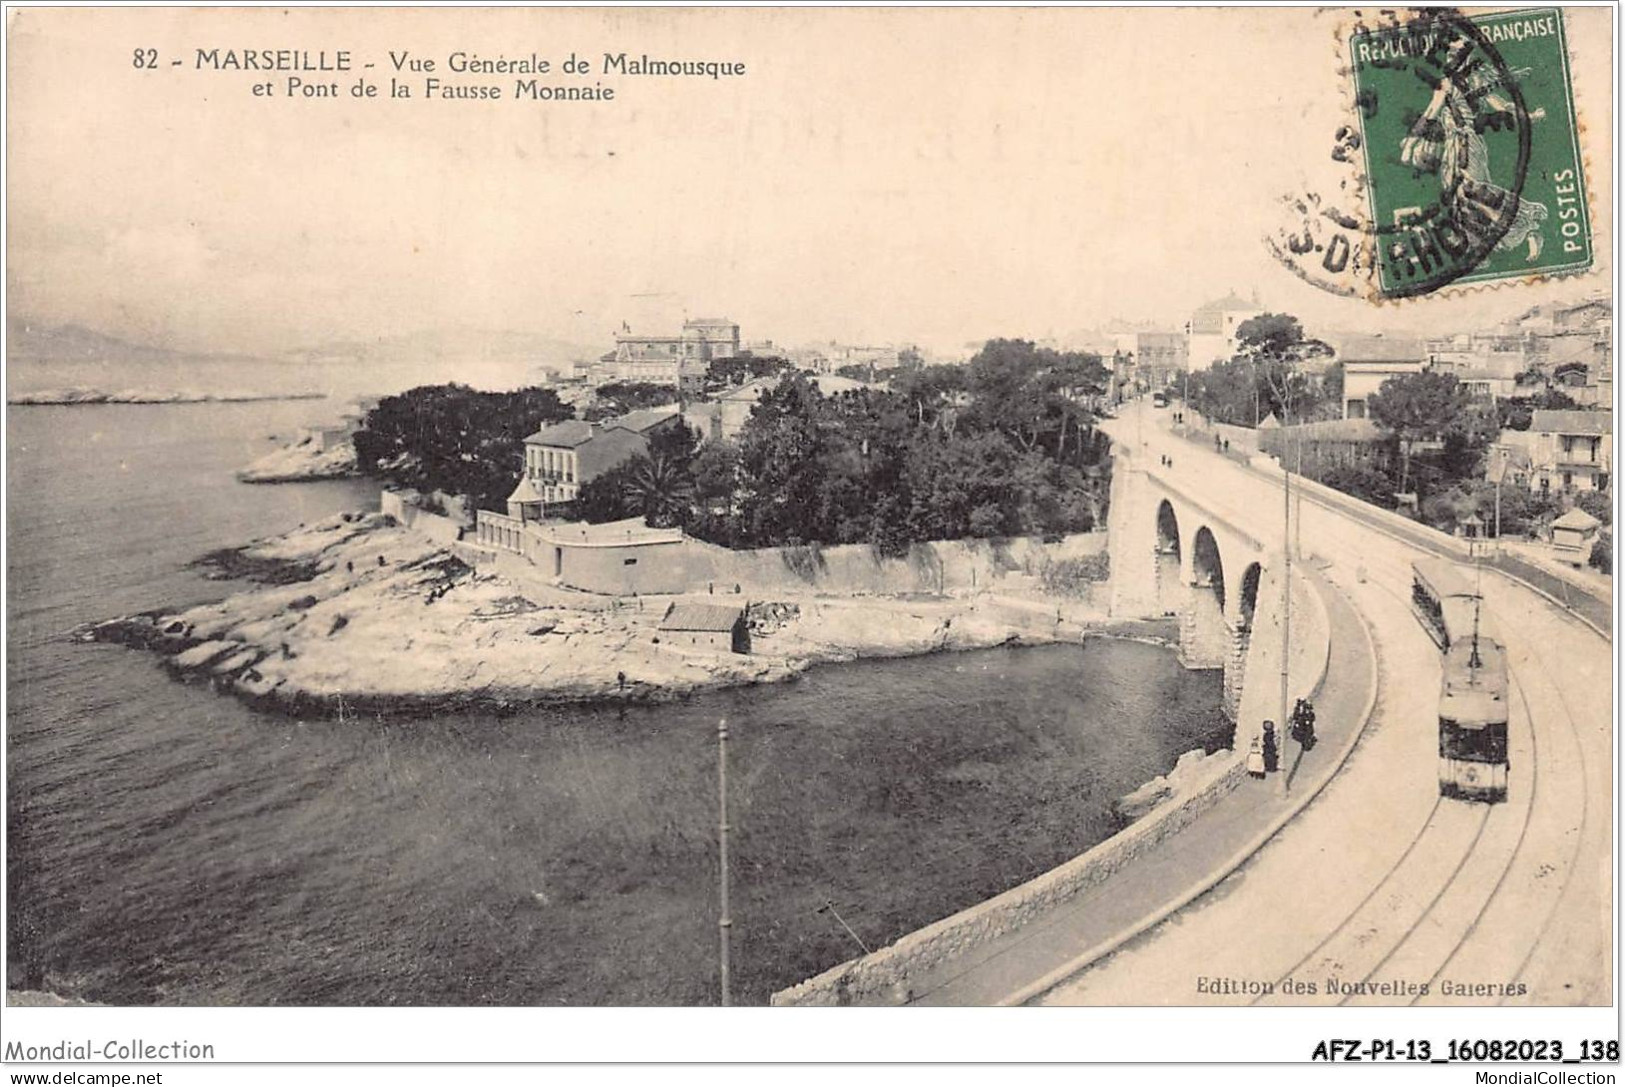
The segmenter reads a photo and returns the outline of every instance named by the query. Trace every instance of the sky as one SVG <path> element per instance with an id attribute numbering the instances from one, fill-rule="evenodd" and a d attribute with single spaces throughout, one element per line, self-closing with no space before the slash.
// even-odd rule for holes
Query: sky
<path id="1" fill-rule="evenodd" d="M 9 12 L 7 312 L 182 350 L 273 354 L 316 344 L 458 328 L 506 329 L 607 346 L 624 321 L 640 332 L 669 331 L 685 316 L 731 316 L 749 341 L 916 342 L 945 349 L 991 336 L 1057 337 L 1119 319 L 1179 328 L 1196 306 L 1234 290 L 1321 328 L 1440 330 L 1500 321 L 1540 301 L 1605 290 L 1604 277 L 1379 306 L 1317 291 L 1281 268 L 1261 241 L 1280 224 L 1279 198 L 1318 178 L 1348 104 L 1335 31 L 1347 13 L 1270 9 L 280 10 L 128 9 Z M 455 75 L 444 68 L 454 50 L 487 57 L 588 57 L 597 68 L 605 53 L 744 62 L 746 75 L 730 79 L 544 75 L 541 83 L 614 86 L 614 102 L 437 101 L 421 97 L 422 74 L 402 75 L 417 97 L 388 99 L 392 51 L 436 60 L 438 79 L 511 88 L 516 76 Z M 1595 8 L 1567 13 L 1604 276 L 1611 243 L 1610 12 Z M 356 70 L 340 76 L 339 99 L 288 98 L 276 73 L 272 97 L 254 97 L 255 72 L 195 70 L 196 49 L 350 50 Z M 347 89 L 361 75 L 384 85 L 379 99 L 352 99 Z M 158 68 L 135 68 L 135 49 L 157 49 Z"/>

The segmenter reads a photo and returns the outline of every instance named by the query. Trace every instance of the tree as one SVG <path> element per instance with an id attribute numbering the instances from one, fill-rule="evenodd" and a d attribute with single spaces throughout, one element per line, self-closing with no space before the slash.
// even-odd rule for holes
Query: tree
<path id="1" fill-rule="evenodd" d="M 629 504 L 627 483 L 628 465 L 624 463 L 602 473 L 578 487 L 575 503 L 575 512 L 581 519 L 594 524 L 620 520 L 633 516 L 633 511 Z"/>
<path id="2" fill-rule="evenodd" d="M 642 515 L 649 527 L 662 528 L 679 527 L 690 519 L 695 488 L 687 466 L 668 454 L 652 451 L 649 455 L 637 454 L 626 462 L 621 473 L 625 507 L 634 515 Z"/>
<path id="3" fill-rule="evenodd" d="M 820 493 L 827 468 L 825 439 L 819 423 L 823 399 L 804 374 L 788 373 L 774 388 L 767 390 L 753 408 L 739 441 L 740 494 L 739 503 L 742 535 L 753 544 L 798 544 L 820 539 L 818 516 Z"/>
<path id="4" fill-rule="evenodd" d="M 1613 502 L 1610 496 L 1604 492 L 1596 490 L 1579 492 L 1575 497 L 1574 504 L 1588 514 L 1596 518 L 1605 526 L 1611 526 Z"/>
<path id="5" fill-rule="evenodd" d="M 524 465 L 524 438 L 544 425 L 570 418 L 573 413 L 550 388 L 529 388 L 508 392 L 482 392 L 459 384 L 418 387 L 383 399 L 371 410 L 353 439 L 362 471 L 414 488 L 469 496 L 478 509 L 502 509 Z"/>
<path id="6" fill-rule="evenodd" d="M 1023 340 L 997 339 L 987 341 L 966 368 L 966 383 L 972 399 L 970 409 L 973 425 L 981 429 L 997 429 L 1026 452 L 1053 439 L 1059 457 L 1063 453 L 1069 425 L 1091 426 L 1096 417 L 1089 400 L 1104 393 L 1109 376 L 1099 356 L 1086 353 L 1060 353 Z"/>
<path id="7" fill-rule="evenodd" d="M 793 368 L 788 360 L 779 356 L 758 356 L 748 351 L 742 351 L 738 354 L 725 358 L 709 360 L 704 384 L 708 390 L 713 390 L 741 384 L 756 378 L 768 376 Z"/>
<path id="8" fill-rule="evenodd" d="M 1388 509 L 1395 508 L 1396 480 L 1375 463 L 1368 461 L 1333 464 L 1320 473 L 1318 482 L 1377 506 Z"/>
<path id="9" fill-rule="evenodd" d="M 1443 432 L 1443 445 L 1438 464 L 1447 479 L 1476 479 L 1482 477 L 1484 457 L 1489 448 L 1497 439 L 1500 431 L 1498 409 L 1489 399 L 1471 399 L 1463 407 L 1460 413 Z"/>
<path id="10" fill-rule="evenodd" d="M 1411 457 L 1416 443 L 1437 439 L 1457 424 L 1468 403 L 1468 393 L 1453 375 L 1435 370 L 1390 377 L 1367 400 L 1368 415 L 1377 426 L 1399 439 L 1402 455 L 1401 492 L 1406 493 L 1409 487 Z"/>
<path id="11" fill-rule="evenodd" d="M 1612 548 L 1611 529 L 1606 529 L 1599 532 L 1598 536 L 1594 543 L 1588 558 L 1588 564 L 1603 574 L 1611 576 L 1612 568 Z"/>
<path id="12" fill-rule="evenodd" d="M 1253 372 L 1261 418 L 1274 414 L 1284 425 L 1300 422 L 1317 414 L 1320 398 L 1319 384 L 1304 371 L 1303 364 L 1314 359 L 1330 357 L 1332 349 L 1322 341 L 1306 337 L 1298 319 L 1288 314 L 1266 313 L 1242 322 L 1236 329 L 1237 352 L 1234 360 L 1247 364 Z"/>
<path id="13" fill-rule="evenodd" d="M 673 404 L 679 400 L 679 390 L 674 386 L 643 382 L 611 382 L 598 387 L 594 395 L 594 402 L 582 414 L 587 421 L 597 421 L 625 414 L 631 411 Z"/>
<path id="14" fill-rule="evenodd" d="M 1496 403 L 1500 428 L 1526 432 L 1532 424 L 1533 410 L 1576 410 L 1581 406 L 1565 393 L 1554 389 L 1543 389 L 1526 396 L 1503 398 Z"/>
<path id="15" fill-rule="evenodd" d="M 1187 405 L 1208 419 L 1232 425 L 1252 427 L 1262 418 L 1260 388 L 1252 363 L 1238 358 L 1216 363 L 1207 369 L 1190 374 L 1187 383 Z"/>
<path id="16" fill-rule="evenodd" d="M 939 364 L 903 373 L 893 384 L 893 390 L 907 403 L 909 411 L 919 425 L 939 428 L 950 434 L 957 422 L 959 408 L 969 403 L 967 375 L 964 367 Z"/>

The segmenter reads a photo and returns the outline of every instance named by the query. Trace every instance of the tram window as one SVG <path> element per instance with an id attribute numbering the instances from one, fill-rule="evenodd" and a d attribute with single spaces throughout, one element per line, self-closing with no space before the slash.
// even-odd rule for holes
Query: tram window
<path id="1" fill-rule="evenodd" d="M 1491 725 L 1476 729 L 1461 728 L 1447 719 L 1441 719 L 1440 738 L 1440 757 L 1477 761 L 1504 762 L 1507 756 L 1507 743 L 1505 725 Z"/>

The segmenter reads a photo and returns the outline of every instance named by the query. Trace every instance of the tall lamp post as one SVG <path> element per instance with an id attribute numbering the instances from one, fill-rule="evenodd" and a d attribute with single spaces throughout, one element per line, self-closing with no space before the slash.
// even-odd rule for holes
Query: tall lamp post
<path id="1" fill-rule="evenodd" d="M 1279 730 L 1277 741 L 1280 762 L 1278 787 L 1281 797 L 1289 793 L 1289 764 L 1287 759 L 1289 684 L 1292 606 L 1291 595 L 1292 584 L 1291 507 L 1291 466 L 1287 450 L 1283 448 L 1281 461 L 1283 470 L 1283 526 L 1282 547 L 1284 558 L 1283 597 L 1283 634 L 1280 673 Z"/>
<path id="2" fill-rule="evenodd" d="M 1281 539 L 1283 558 L 1283 613 L 1277 746 L 1279 762 L 1278 791 L 1284 798 L 1289 792 L 1289 761 L 1287 757 L 1287 743 L 1289 738 L 1290 666 L 1292 605 L 1293 518 L 1292 513 L 1292 445 L 1296 444 L 1291 433 L 1291 374 L 1283 369 L 1278 387 L 1273 372 L 1266 368 L 1266 376 L 1279 400 L 1282 418 L 1281 434 L 1284 444 L 1280 451 L 1280 461 L 1283 473 L 1283 522 Z M 1255 398 L 1259 390 L 1255 379 Z"/>
<path id="3" fill-rule="evenodd" d="M 728 731 L 726 719 L 721 718 L 717 727 L 719 787 L 720 899 L 719 931 L 720 935 L 720 997 L 723 1008 L 731 1005 L 730 980 L 730 946 L 731 920 L 729 902 L 729 860 L 728 847 L 730 830 L 727 805 L 727 751 Z"/>

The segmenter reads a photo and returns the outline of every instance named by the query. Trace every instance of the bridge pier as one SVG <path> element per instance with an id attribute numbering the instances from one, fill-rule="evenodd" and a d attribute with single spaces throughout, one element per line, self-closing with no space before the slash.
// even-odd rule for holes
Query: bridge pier
<path id="1" fill-rule="evenodd" d="M 1223 614 L 1222 606 L 1214 594 L 1198 584 L 1191 587 L 1186 596 L 1187 603 L 1180 617 L 1180 661 L 1188 670 L 1207 670 L 1224 668 L 1233 648 L 1233 633 Z"/>
<path id="2" fill-rule="evenodd" d="M 1244 627 L 1232 631 L 1231 647 L 1224 664 L 1222 710 L 1226 719 L 1232 723 L 1237 722 L 1242 694 L 1245 682 L 1247 657 L 1250 646 L 1250 630 Z"/>

